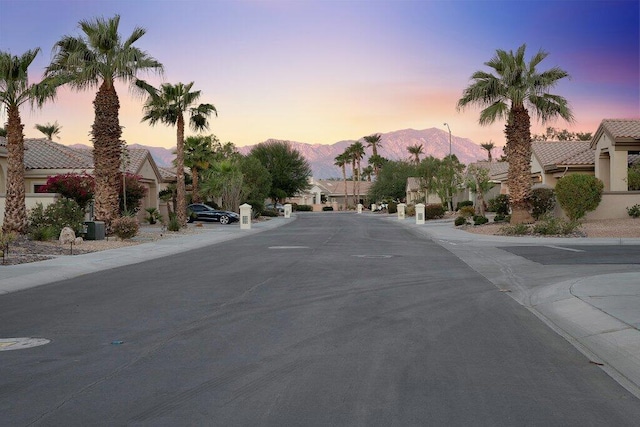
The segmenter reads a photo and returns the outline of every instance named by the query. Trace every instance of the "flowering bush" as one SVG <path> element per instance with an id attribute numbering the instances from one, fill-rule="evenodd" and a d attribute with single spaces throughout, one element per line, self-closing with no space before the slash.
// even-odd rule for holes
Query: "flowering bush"
<path id="1" fill-rule="evenodd" d="M 142 184 L 140 182 L 141 177 L 137 175 L 129 173 L 125 173 L 126 195 L 126 213 L 125 210 L 125 206 L 122 197 L 123 190 L 121 183 L 120 188 L 120 210 L 121 214 L 130 213 L 135 213 L 139 210 L 142 199 L 147 195 L 147 188 Z"/>
<path id="2" fill-rule="evenodd" d="M 127 216 L 123 216 L 112 221 L 111 226 L 113 231 L 119 238 L 124 239 L 129 239 L 133 237 L 138 233 L 139 229 L 139 225 L 137 219 L 133 217 Z"/>
<path id="3" fill-rule="evenodd" d="M 46 184 L 41 188 L 40 192 L 59 193 L 62 197 L 73 200 L 84 210 L 89 202 L 93 199 L 95 188 L 95 178 L 84 171 L 82 174 L 72 173 L 62 174 L 48 177 Z"/>

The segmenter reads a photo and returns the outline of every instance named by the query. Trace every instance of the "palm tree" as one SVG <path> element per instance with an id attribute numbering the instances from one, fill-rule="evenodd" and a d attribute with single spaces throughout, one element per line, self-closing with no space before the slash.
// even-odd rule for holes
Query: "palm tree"
<path id="1" fill-rule="evenodd" d="M 6 128 L 7 148 L 7 182 L 4 220 L 2 228 L 3 232 L 25 233 L 27 224 L 27 217 L 25 199 L 24 170 L 24 141 L 23 128 L 19 108 L 26 103 L 40 107 L 45 101 L 54 98 L 57 86 L 56 82 L 46 78 L 38 84 L 29 84 L 28 69 L 41 49 L 37 48 L 29 51 L 20 56 L 14 56 L 7 52 L 0 52 L 0 103 L 6 108 L 7 118 Z"/>
<path id="2" fill-rule="evenodd" d="M 365 167 L 363 167 L 361 172 L 362 178 L 368 180 L 366 181 L 371 182 L 372 178 L 373 173 L 374 175 L 374 170 L 373 166 L 369 165 Z"/>
<path id="3" fill-rule="evenodd" d="M 359 191 L 360 185 L 359 186 L 361 172 L 360 174 L 360 167 L 362 158 L 364 157 L 365 151 L 364 145 L 361 142 L 357 141 L 348 146 L 349 153 L 352 159 L 354 167 L 353 182 L 354 180 L 354 193 L 355 205 L 359 204 L 360 195 Z"/>
<path id="4" fill-rule="evenodd" d="M 214 153 L 212 148 L 214 135 L 206 136 L 198 135 L 185 138 L 184 145 L 184 166 L 191 168 L 192 178 L 192 199 L 193 203 L 201 203 L 201 197 L 199 191 L 199 178 L 200 172 L 209 168 L 214 159 Z"/>
<path id="5" fill-rule="evenodd" d="M 335 166 L 341 167 L 343 176 L 344 186 L 344 195 L 345 211 L 346 209 L 348 195 L 347 192 L 347 188 L 346 165 L 350 160 L 347 151 L 346 151 L 341 154 L 335 157 Z"/>
<path id="6" fill-rule="evenodd" d="M 158 90 L 144 81 L 138 80 L 135 84 L 149 95 L 144 107 L 144 116 L 142 121 L 148 121 L 152 125 L 161 122 L 170 126 L 176 126 L 177 130 L 176 160 L 177 176 L 177 220 L 182 227 L 186 226 L 187 221 L 186 212 L 186 194 L 184 174 L 184 161 L 185 151 L 184 147 L 185 113 L 189 114 L 189 125 L 192 130 L 198 132 L 209 128 L 209 118 L 213 112 L 217 117 L 217 109 L 211 104 L 196 104 L 201 95 L 201 91 L 192 91 L 194 81 L 188 84 L 178 83 L 174 85 L 166 83 L 161 85 Z"/>
<path id="7" fill-rule="evenodd" d="M 491 140 L 487 143 L 483 143 L 479 145 L 488 152 L 488 160 L 491 164 L 492 160 L 492 151 L 495 147 L 495 145 Z"/>
<path id="8" fill-rule="evenodd" d="M 119 122 L 119 99 L 114 85 L 116 81 L 133 82 L 138 72 L 151 70 L 162 73 L 162 64 L 138 48 L 133 46 L 146 32 L 143 28 L 136 27 L 131 35 L 123 41 L 118 31 L 120 19 L 119 14 L 109 19 L 81 20 L 79 25 L 84 35 L 76 37 L 66 35 L 54 45 L 54 57 L 45 75 L 56 78 L 77 90 L 98 89 L 93 103 L 95 116 L 91 132 L 93 145 L 94 173 L 96 181 L 95 202 L 95 218 L 104 222 L 108 232 L 112 220 L 119 216 L 119 170 L 122 147 L 122 129 Z"/>
<path id="9" fill-rule="evenodd" d="M 379 134 L 375 134 L 363 137 L 364 141 L 367 143 L 367 147 L 372 147 L 372 157 L 378 159 L 378 148 L 381 148 L 382 144 L 381 143 L 381 134 L 377 133 Z M 373 167 L 375 175 L 377 176 L 379 172 L 379 167 L 377 163 L 373 163 Z"/>
<path id="10" fill-rule="evenodd" d="M 47 139 L 51 141 L 54 135 L 55 136 L 59 138 L 59 135 L 61 130 L 61 126 L 56 122 L 53 123 L 55 124 L 48 123 L 45 125 L 35 124 L 35 128 L 41 132 L 45 135 L 46 135 Z"/>
<path id="11" fill-rule="evenodd" d="M 423 154 L 423 145 L 421 144 L 417 144 L 412 146 L 407 147 L 408 152 L 413 156 L 413 160 L 416 165 L 420 165 L 420 155 Z"/>
<path id="12" fill-rule="evenodd" d="M 526 45 L 522 44 L 515 53 L 511 51 L 497 50 L 495 56 L 484 64 L 494 70 L 495 74 L 483 71 L 476 71 L 472 76 L 473 83 L 464 90 L 462 97 L 457 104 L 457 108 L 461 109 L 471 104 L 482 107 L 479 121 L 480 125 L 490 125 L 498 119 L 506 119 L 505 131 L 506 137 L 506 152 L 509 163 L 508 180 L 513 224 L 528 223 L 534 221 L 529 211 L 528 199 L 531 192 L 531 155 L 530 110 L 542 123 L 560 117 L 570 122 L 574 118 L 566 99 L 548 92 L 561 80 L 570 76 L 558 66 L 539 73 L 536 68 L 549 54 L 541 50 L 526 63 L 525 58 Z"/>

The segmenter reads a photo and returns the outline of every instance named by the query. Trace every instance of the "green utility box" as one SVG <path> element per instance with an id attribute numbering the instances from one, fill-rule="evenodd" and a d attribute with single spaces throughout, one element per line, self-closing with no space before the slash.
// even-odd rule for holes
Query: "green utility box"
<path id="1" fill-rule="evenodd" d="M 105 223 L 102 221 L 85 221 L 84 224 L 86 228 L 85 239 L 88 240 L 105 240 Z"/>

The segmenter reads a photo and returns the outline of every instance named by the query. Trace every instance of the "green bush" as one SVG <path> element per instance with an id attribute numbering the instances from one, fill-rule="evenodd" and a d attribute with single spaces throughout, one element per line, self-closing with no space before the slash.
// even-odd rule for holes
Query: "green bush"
<path id="1" fill-rule="evenodd" d="M 489 221 L 487 217 L 481 215 L 477 215 L 473 217 L 474 225 L 480 225 L 488 223 Z"/>
<path id="2" fill-rule="evenodd" d="M 462 201 L 457 203 L 456 206 L 456 211 L 458 211 L 463 207 L 468 206 L 472 206 L 474 205 L 473 201 L 467 200 L 466 201 Z"/>
<path id="3" fill-rule="evenodd" d="M 628 172 L 627 181 L 629 191 L 636 191 L 640 190 L 640 163 L 637 163 L 628 168 Z"/>
<path id="4" fill-rule="evenodd" d="M 162 221 L 162 217 L 159 212 L 157 208 L 153 207 L 149 207 L 144 210 L 149 214 L 145 217 L 145 219 L 148 223 L 152 225 L 157 223 L 158 221 Z"/>
<path id="5" fill-rule="evenodd" d="M 509 196 L 505 194 L 500 194 L 494 198 L 489 200 L 488 205 L 488 212 L 494 212 L 500 215 L 508 215 L 510 210 Z"/>
<path id="6" fill-rule="evenodd" d="M 444 216 L 445 212 L 444 206 L 441 204 L 429 204 L 425 206 L 425 219 L 436 219 L 441 218 Z"/>
<path id="7" fill-rule="evenodd" d="M 627 207 L 626 209 L 628 213 L 628 215 L 634 218 L 636 218 L 640 217 L 640 205 L 638 204 L 635 205 L 631 207 Z"/>
<path id="8" fill-rule="evenodd" d="M 405 215 L 409 217 L 414 217 L 416 213 L 415 205 L 407 205 L 405 209 Z"/>
<path id="9" fill-rule="evenodd" d="M 275 209 L 264 209 L 261 215 L 267 217 L 277 217 L 279 214 L 277 210 Z"/>
<path id="10" fill-rule="evenodd" d="M 332 206 L 323 206 L 322 211 L 332 211 L 334 210 Z"/>
<path id="11" fill-rule="evenodd" d="M 55 232 L 54 228 L 51 226 L 44 225 L 36 227 L 30 228 L 28 233 L 29 237 L 33 240 L 40 241 L 47 241 L 52 240 L 58 237 Z"/>
<path id="12" fill-rule="evenodd" d="M 504 226 L 500 229 L 500 233 L 504 235 L 509 235 L 513 236 L 520 235 L 526 235 L 530 234 L 530 227 L 526 224 L 515 224 L 513 225 L 508 225 Z"/>
<path id="13" fill-rule="evenodd" d="M 494 222 L 506 222 L 507 220 L 507 216 L 500 214 L 496 214 L 494 218 Z"/>
<path id="14" fill-rule="evenodd" d="M 459 215 L 466 218 L 470 218 L 474 216 L 475 214 L 475 210 L 473 206 L 464 206 L 458 211 Z"/>
<path id="15" fill-rule="evenodd" d="M 129 216 L 123 216 L 112 221 L 111 225 L 113 232 L 117 236 L 122 239 L 129 239 L 133 237 L 138 233 L 139 229 L 139 225 L 137 219 L 133 217 Z"/>
<path id="16" fill-rule="evenodd" d="M 556 202 L 555 191 L 550 188 L 536 188 L 532 190 L 530 198 L 530 202 L 532 210 L 532 216 L 537 220 L 541 218 L 545 215 L 549 213 L 555 208 Z"/>
<path id="17" fill-rule="evenodd" d="M 297 207 L 295 210 L 302 212 L 309 212 L 313 211 L 313 206 L 309 205 L 297 205 Z"/>
<path id="18" fill-rule="evenodd" d="M 27 230 L 29 235 L 38 235 L 44 238 L 44 233 L 51 233 L 52 237 L 56 238 L 64 227 L 68 227 L 72 228 L 76 235 L 81 234 L 84 228 L 84 210 L 73 199 L 59 199 L 45 208 L 41 203 L 37 203 L 35 207 L 30 210 L 28 218 L 28 226 Z M 50 231 L 43 231 L 44 228 L 50 228 Z"/>
<path id="19" fill-rule="evenodd" d="M 454 221 L 455 226 L 459 226 L 467 224 L 467 220 L 465 217 L 459 216 Z"/>
<path id="20" fill-rule="evenodd" d="M 555 189 L 558 202 L 570 220 L 577 220 L 583 217 L 587 212 L 595 210 L 601 201 L 604 186 L 603 182 L 594 176 L 583 174 L 573 174 L 561 178 L 556 185 Z"/>
<path id="21" fill-rule="evenodd" d="M 566 220 L 548 215 L 541 219 L 541 220 L 534 224 L 532 231 L 536 234 L 545 235 L 566 235 L 574 233 L 581 224 L 577 221 Z"/>
<path id="22" fill-rule="evenodd" d="M 397 203 L 393 202 L 389 202 L 388 205 L 388 213 L 391 214 L 397 213 Z"/>
<path id="23" fill-rule="evenodd" d="M 176 214 L 172 212 L 173 213 L 169 213 L 169 220 L 167 224 L 167 229 L 170 231 L 176 232 L 180 231 L 181 227 L 181 225 L 177 218 Z"/>

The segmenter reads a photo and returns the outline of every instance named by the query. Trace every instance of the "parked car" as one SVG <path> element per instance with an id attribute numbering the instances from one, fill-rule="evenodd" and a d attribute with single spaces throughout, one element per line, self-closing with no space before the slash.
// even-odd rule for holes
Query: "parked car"
<path id="1" fill-rule="evenodd" d="M 284 207 L 282 204 L 278 203 L 274 205 L 273 203 L 270 203 L 265 206 L 266 209 L 276 210 L 281 213 L 285 212 L 284 211 Z"/>
<path id="2" fill-rule="evenodd" d="M 239 216 L 237 213 L 228 211 L 214 209 L 213 207 L 205 204 L 191 204 L 187 206 L 189 214 L 188 222 L 193 222 L 194 220 L 205 221 L 212 221 L 219 222 L 222 224 L 228 224 L 239 221 Z"/>

